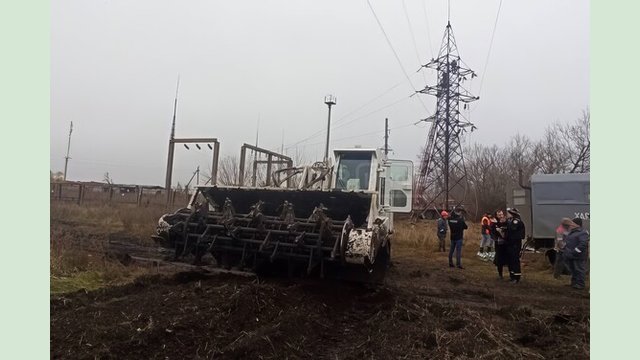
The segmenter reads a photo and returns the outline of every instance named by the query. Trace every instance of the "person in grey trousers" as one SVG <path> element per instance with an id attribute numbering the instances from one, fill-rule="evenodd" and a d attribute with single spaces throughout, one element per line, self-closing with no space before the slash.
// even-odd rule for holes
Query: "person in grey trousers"
<path id="1" fill-rule="evenodd" d="M 585 288 L 586 266 L 588 255 L 588 248 L 589 234 L 580 226 L 581 220 L 575 219 L 563 218 L 561 224 L 565 237 L 565 247 L 562 253 L 562 257 L 571 273 L 571 286 L 575 289 L 581 290 Z"/>
<path id="2" fill-rule="evenodd" d="M 439 251 L 444 252 L 446 251 L 445 244 L 445 240 L 447 232 L 447 220 L 449 216 L 448 212 L 443 210 L 440 215 L 442 216 L 437 220 L 437 234 L 439 242 Z"/>

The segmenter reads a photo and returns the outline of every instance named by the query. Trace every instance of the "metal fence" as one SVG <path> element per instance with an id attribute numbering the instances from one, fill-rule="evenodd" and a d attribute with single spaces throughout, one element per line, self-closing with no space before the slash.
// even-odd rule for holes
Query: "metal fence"
<path id="1" fill-rule="evenodd" d="M 121 185 L 101 184 L 70 182 L 65 182 L 50 183 L 50 202 L 73 202 L 79 204 L 91 203 L 94 204 L 100 203 L 105 204 L 129 204 L 144 207 L 152 205 L 155 206 L 161 205 L 162 206 L 186 205 L 192 194 L 192 191 L 177 190 L 171 189 L 169 198 L 165 189 L 158 187 L 148 187 L 136 185 L 129 185 L 125 186 Z"/>

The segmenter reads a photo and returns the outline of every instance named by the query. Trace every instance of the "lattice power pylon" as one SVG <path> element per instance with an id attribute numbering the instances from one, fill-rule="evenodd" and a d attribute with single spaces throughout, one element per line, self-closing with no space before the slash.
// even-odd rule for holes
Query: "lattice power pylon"
<path id="1" fill-rule="evenodd" d="M 480 99 L 473 96 L 461 86 L 466 79 L 477 76 L 473 71 L 465 67 L 460 57 L 450 23 L 448 22 L 438 57 L 421 67 L 437 70 L 438 77 L 437 84 L 433 86 L 427 85 L 420 93 L 436 96 L 437 102 L 435 114 L 423 120 L 432 123 L 422 157 L 417 185 L 417 198 L 416 209 L 423 214 L 427 211 L 435 208 L 442 209 L 449 209 L 463 203 L 466 194 L 467 182 L 461 136 L 467 129 L 475 129 L 474 125 L 463 117 L 460 111 L 460 103 L 465 104 Z"/>

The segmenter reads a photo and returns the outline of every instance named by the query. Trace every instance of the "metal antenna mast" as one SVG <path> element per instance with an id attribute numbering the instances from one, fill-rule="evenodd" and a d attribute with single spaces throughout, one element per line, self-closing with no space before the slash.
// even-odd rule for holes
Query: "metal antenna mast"
<path id="1" fill-rule="evenodd" d="M 417 207 L 423 213 L 434 206 L 439 206 L 444 210 L 463 203 L 467 186 L 466 170 L 464 164 L 461 136 L 469 127 L 473 131 L 476 127 L 461 115 L 459 108 L 461 102 L 466 109 L 467 103 L 480 99 L 473 96 L 461 86 L 469 78 L 477 77 L 473 71 L 463 66 L 463 62 L 460 58 L 450 23 L 448 21 L 439 53 L 437 57 L 421 67 L 437 70 L 438 76 L 437 85 L 432 86 L 428 85 L 419 93 L 431 95 L 437 97 L 437 102 L 435 114 L 421 121 L 432 123 L 422 157 L 420 168 L 417 191 L 419 195 Z"/>
<path id="2" fill-rule="evenodd" d="M 65 158 L 65 165 L 64 170 L 63 181 L 66 181 L 67 177 L 68 160 L 70 159 L 69 155 L 70 149 L 71 136 L 72 134 L 73 123 L 71 120 L 70 125 L 68 139 L 68 146 Z"/>
<path id="3" fill-rule="evenodd" d="M 333 105 L 336 105 L 336 97 L 332 95 L 328 95 L 326 96 L 325 97 L 324 102 L 328 107 L 328 112 L 327 131 L 326 144 L 324 158 L 324 162 L 328 164 L 329 158 L 329 147 L 330 137 L 331 115 L 331 109 Z"/>

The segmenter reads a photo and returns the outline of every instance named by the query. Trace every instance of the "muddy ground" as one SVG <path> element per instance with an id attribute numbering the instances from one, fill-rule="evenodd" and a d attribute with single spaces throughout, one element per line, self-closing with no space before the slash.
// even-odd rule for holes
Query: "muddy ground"
<path id="1" fill-rule="evenodd" d="M 569 279 L 553 280 L 542 256 L 527 253 L 523 282 L 517 285 L 497 280 L 492 266 L 471 255 L 477 249 L 470 241 L 463 261 L 466 269 L 449 269 L 445 254 L 433 252 L 431 246 L 403 244 L 399 241 L 393 252 L 393 264 L 383 285 L 372 287 L 329 280 L 243 277 L 224 274 L 211 275 L 198 272 L 165 272 L 156 274 L 151 270 L 131 283 L 94 290 L 51 295 L 51 358 L 62 359 L 405 359 L 483 358 L 488 359 L 585 359 L 589 357 L 589 293 L 565 286 Z M 52 232 L 66 225 L 52 222 Z"/>

